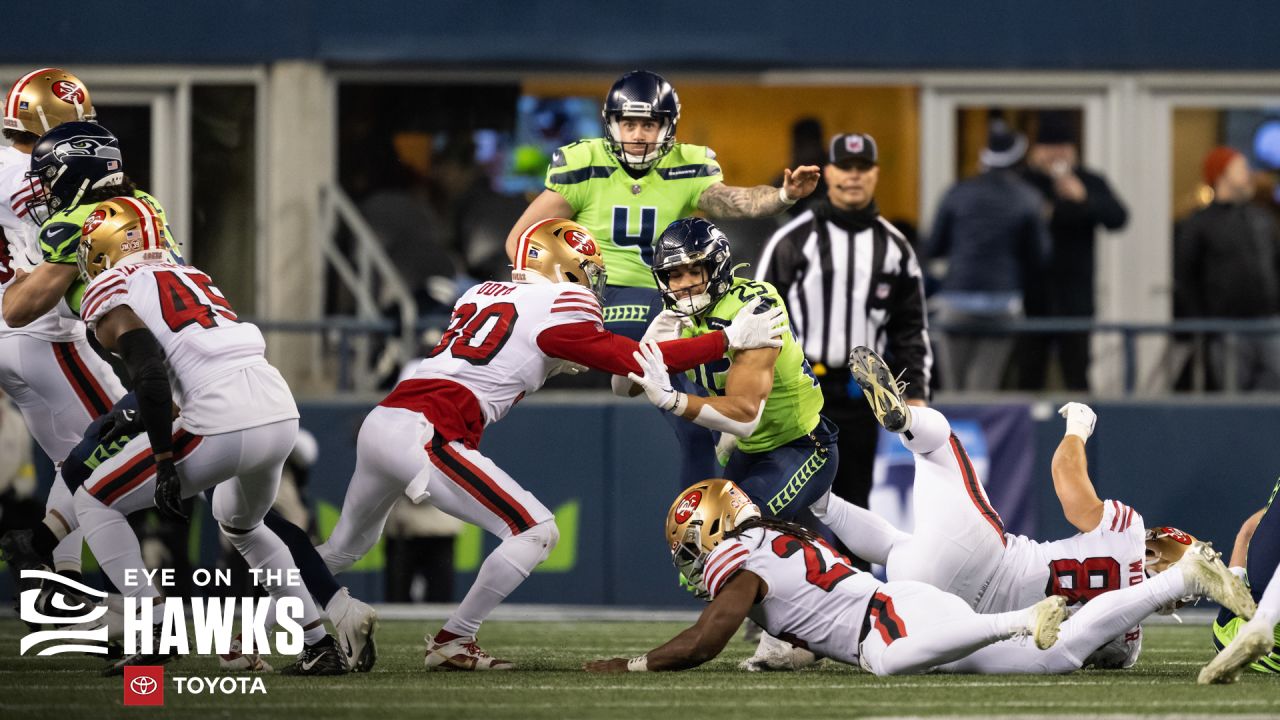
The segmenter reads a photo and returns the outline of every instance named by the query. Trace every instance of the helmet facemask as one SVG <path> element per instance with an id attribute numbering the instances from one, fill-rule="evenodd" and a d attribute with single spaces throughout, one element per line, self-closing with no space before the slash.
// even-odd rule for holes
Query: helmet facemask
<path id="1" fill-rule="evenodd" d="M 711 284 L 709 263 L 705 261 L 704 256 L 700 255 L 688 263 L 683 263 L 662 268 L 655 268 L 654 275 L 667 306 L 677 314 L 686 317 L 694 317 L 704 312 L 712 306 L 715 300 L 710 291 Z M 671 271 L 676 268 L 688 266 L 688 270 L 701 273 L 703 282 L 677 290 L 671 288 L 670 281 Z"/>
<path id="2" fill-rule="evenodd" d="M 664 113 L 654 111 L 648 103 L 627 102 L 621 112 L 606 112 L 605 124 L 607 144 L 622 164 L 629 169 L 638 172 L 646 171 L 670 151 L 675 142 L 675 123 Z M 657 139 L 653 142 L 624 141 L 622 137 L 621 121 L 625 119 L 657 120 L 659 124 Z M 641 156 L 627 152 L 628 148 L 643 144 L 645 151 Z"/>

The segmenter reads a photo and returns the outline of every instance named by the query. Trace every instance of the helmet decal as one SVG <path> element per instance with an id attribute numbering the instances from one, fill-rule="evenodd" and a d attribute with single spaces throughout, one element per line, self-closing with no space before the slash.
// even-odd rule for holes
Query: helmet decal
<path id="1" fill-rule="evenodd" d="M 85 91 L 78 84 L 65 80 L 59 80 L 54 83 L 51 88 L 55 96 L 59 99 L 69 104 L 84 104 L 86 99 Z"/>
<path id="2" fill-rule="evenodd" d="M 680 501 L 674 513 L 674 519 L 679 523 L 685 522 L 690 518 L 702 499 L 702 492 L 699 490 L 693 490 L 683 497 Z"/>

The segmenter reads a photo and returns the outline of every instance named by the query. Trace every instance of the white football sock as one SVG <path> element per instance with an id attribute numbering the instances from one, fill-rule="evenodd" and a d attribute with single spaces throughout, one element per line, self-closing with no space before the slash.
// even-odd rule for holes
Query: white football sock
<path id="1" fill-rule="evenodd" d="M 904 447 L 916 454 L 925 454 L 941 448 L 946 444 L 951 433 L 951 427 L 945 416 L 937 410 L 924 407 L 908 406 L 912 418 L 909 430 L 899 436 Z"/>
<path id="2" fill-rule="evenodd" d="M 313 599 L 304 584 L 290 585 L 278 581 L 289 576 L 291 570 L 297 576 L 297 570 L 287 546 L 278 536 L 262 523 L 246 531 L 233 532 L 221 527 L 224 535 L 244 558 L 249 567 L 271 572 L 262 574 L 262 585 L 273 598 L 279 600 L 288 597 L 300 599 L 303 610 L 302 618 L 294 618 L 303 627 L 319 621 L 320 617 Z M 307 643 L 314 642 L 308 638 Z M 314 632 L 308 631 L 312 637 Z"/>
<path id="3" fill-rule="evenodd" d="M 141 572 L 136 573 L 135 583 L 126 584 L 126 569 L 145 569 L 139 542 L 123 513 L 117 509 L 105 505 L 82 487 L 74 496 L 76 509 L 84 535 L 84 539 L 103 570 L 123 595 L 134 597 L 159 597 L 161 593 L 153 587 Z"/>
<path id="4" fill-rule="evenodd" d="M 533 569 L 546 558 L 554 547 L 559 537 L 554 521 L 545 521 L 518 535 L 507 538 L 484 560 L 474 583 L 456 610 L 442 628 L 447 632 L 466 637 L 473 637 L 486 617 L 517 587 L 526 579 Z"/>
<path id="5" fill-rule="evenodd" d="M 83 544 L 83 534 L 79 528 L 74 498 L 59 472 L 55 475 L 46 504 L 46 516 L 44 522 L 60 540 L 52 554 L 56 571 L 81 571 Z M 52 511 L 56 511 L 56 516 L 51 517 Z"/>
<path id="6" fill-rule="evenodd" d="M 896 543 L 911 539 L 911 535 L 896 528 L 886 520 L 867 509 L 855 505 L 829 491 L 821 499 L 810 506 L 811 511 L 822 521 L 851 552 L 868 562 L 885 565 L 891 551 Z"/>

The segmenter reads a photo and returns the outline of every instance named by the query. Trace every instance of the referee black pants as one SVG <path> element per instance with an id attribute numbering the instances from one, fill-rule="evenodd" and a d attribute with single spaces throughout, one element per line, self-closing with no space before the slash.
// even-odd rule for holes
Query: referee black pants
<path id="1" fill-rule="evenodd" d="M 819 379 L 824 396 L 823 415 L 839 428 L 837 443 L 839 462 L 831 490 L 840 497 L 860 507 L 867 508 L 873 481 L 874 464 L 880 427 L 860 389 L 854 386 L 852 397 L 849 390 L 850 375 L 847 370 L 831 370 Z M 854 557 L 855 564 L 864 570 L 869 567 L 865 561 Z M 837 543 L 837 550 L 852 557 L 847 547 Z"/>

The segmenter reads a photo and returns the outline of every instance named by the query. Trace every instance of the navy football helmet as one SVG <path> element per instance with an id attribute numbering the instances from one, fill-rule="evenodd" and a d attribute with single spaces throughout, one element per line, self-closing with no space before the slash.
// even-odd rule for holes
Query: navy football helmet
<path id="1" fill-rule="evenodd" d="M 69 122 L 58 126 L 43 135 L 32 149 L 30 171 L 25 175 L 37 192 L 27 203 L 28 210 L 37 223 L 42 224 L 59 211 L 74 207 L 88 190 L 124 182 L 123 161 L 117 138 L 108 130 L 99 124 L 87 122 Z"/>
<path id="2" fill-rule="evenodd" d="M 606 142 L 622 164 L 631 171 L 641 172 L 648 170 L 670 150 L 674 144 L 680 109 L 679 97 L 673 87 L 663 78 L 655 73 L 637 70 L 624 74 L 612 86 L 603 104 L 602 117 Z M 656 143 L 648 143 L 643 155 L 637 155 L 626 152 L 621 141 L 619 122 L 624 118 L 642 118 L 658 120 L 661 125 Z"/>
<path id="3" fill-rule="evenodd" d="M 653 274 L 667 307 L 682 316 L 696 316 L 714 305 L 730 290 L 733 280 L 729 242 L 724 233 L 708 220 L 694 217 L 675 221 L 667 227 L 657 241 L 653 265 Z M 703 286 L 673 291 L 670 286 L 669 280 L 672 269 L 684 265 L 696 265 L 703 269 L 705 282 Z"/>

